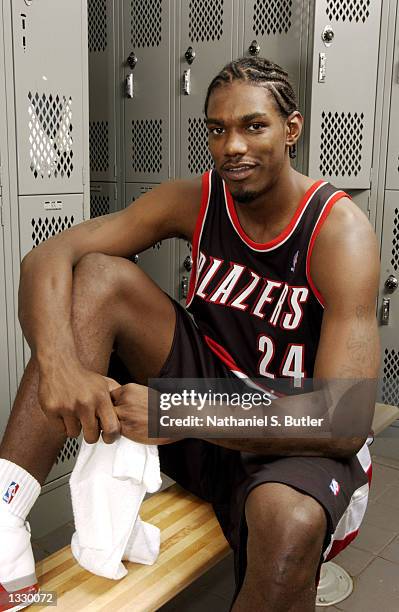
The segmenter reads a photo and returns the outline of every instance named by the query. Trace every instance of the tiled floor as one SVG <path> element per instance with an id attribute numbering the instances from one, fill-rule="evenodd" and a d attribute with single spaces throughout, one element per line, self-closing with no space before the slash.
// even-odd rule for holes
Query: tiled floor
<path id="1" fill-rule="evenodd" d="M 316 612 L 330 612 L 338 610 L 352 612 L 375 612 L 379 610 L 386 612 L 399 612 L 399 460 L 374 455 L 373 483 L 368 510 L 360 533 L 357 539 L 334 560 L 349 572 L 354 580 L 354 591 L 348 599 L 333 607 L 318 607 Z M 228 612 L 234 589 L 233 574 L 233 560 L 231 555 L 224 560 L 161 609 L 164 612 Z M 69 543 L 73 532 L 73 524 L 68 524 L 51 534 L 32 543 L 36 560 L 43 558 Z"/>

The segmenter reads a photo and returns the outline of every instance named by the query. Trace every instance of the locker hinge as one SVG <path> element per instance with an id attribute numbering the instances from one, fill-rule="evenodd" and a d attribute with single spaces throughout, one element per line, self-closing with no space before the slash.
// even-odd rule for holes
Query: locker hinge
<path id="1" fill-rule="evenodd" d="M 370 190 L 372 186 L 373 172 L 373 167 L 371 167 L 370 170 L 369 180 L 370 184 Z"/>
<path id="2" fill-rule="evenodd" d="M 82 216 L 83 218 L 83 222 L 86 218 L 85 211 L 85 205 L 84 200 L 83 198 L 82 206 L 83 212 Z"/>
<path id="3" fill-rule="evenodd" d="M 117 166 L 118 165 L 114 164 L 114 178 L 117 178 Z"/>
<path id="4" fill-rule="evenodd" d="M 1 201 L 0 206 L 0 223 L 1 227 L 4 227 L 3 210 L 3 205 Z M 0 197 L 1 195 L 1 188 L 0 190 Z"/>
<path id="5" fill-rule="evenodd" d="M 114 185 L 114 199 L 115 203 L 117 203 L 118 191 L 117 185 Z"/>
<path id="6" fill-rule="evenodd" d="M 371 199 L 370 194 L 368 194 L 367 203 L 367 209 L 369 220 L 371 216 Z"/>
<path id="7" fill-rule="evenodd" d="M 85 169 L 86 168 L 82 167 L 82 184 L 84 187 L 85 183 Z"/>

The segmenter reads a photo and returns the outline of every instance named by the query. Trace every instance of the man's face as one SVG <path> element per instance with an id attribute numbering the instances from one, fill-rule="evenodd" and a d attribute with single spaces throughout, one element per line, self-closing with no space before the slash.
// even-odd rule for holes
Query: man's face
<path id="1" fill-rule="evenodd" d="M 274 98 L 264 87 L 250 84 L 240 81 L 233 81 L 233 83 L 215 88 L 210 97 L 207 112 L 207 124 L 209 132 L 209 148 L 218 172 L 226 182 L 232 196 L 238 202 L 250 202 L 267 192 L 277 180 L 283 166 L 287 161 L 286 149 L 287 123 L 278 112 Z"/>

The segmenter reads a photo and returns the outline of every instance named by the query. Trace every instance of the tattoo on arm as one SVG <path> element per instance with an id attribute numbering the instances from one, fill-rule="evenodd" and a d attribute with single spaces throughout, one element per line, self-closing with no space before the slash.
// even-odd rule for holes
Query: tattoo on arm
<path id="1" fill-rule="evenodd" d="M 370 308 L 363 305 L 358 305 L 355 310 L 356 318 L 354 326 L 347 339 L 346 346 L 348 355 L 349 363 L 343 366 L 340 371 L 340 376 L 344 376 L 347 378 L 363 378 L 366 372 L 375 369 L 376 363 L 375 329 L 366 323 L 370 316 Z"/>
<path id="2" fill-rule="evenodd" d="M 92 219 L 87 222 L 87 228 L 89 232 L 94 232 L 101 228 L 106 222 L 106 220 L 103 216 L 98 218 Z"/>

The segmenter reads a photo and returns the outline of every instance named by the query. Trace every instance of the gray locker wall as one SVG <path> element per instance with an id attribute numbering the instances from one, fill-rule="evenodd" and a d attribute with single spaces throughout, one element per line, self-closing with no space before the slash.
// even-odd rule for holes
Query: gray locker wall
<path id="1" fill-rule="evenodd" d="M 101 183 L 91 182 L 90 187 L 90 217 L 92 218 L 108 214 L 114 212 L 118 209 L 117 183 Z"/>
<path id="2" fill-rule="evenodd" d="M 311 176 L 323 178 L 342 188 L 370 189 L 371 176 L 377 70 L 381 9 L 381 0 L 370 2 L 341 2 L 337 0 L 316 0 L 313 33 L 310 105 L 307 111 L 310 122 L 308 172 Z M 321 82 L 319 74 L 321 54 L 325 54 L 325 81 Z M 322 35 L 328 36 L 328 28 L 334 38 L 329 42 L 323 41 Z"/>

